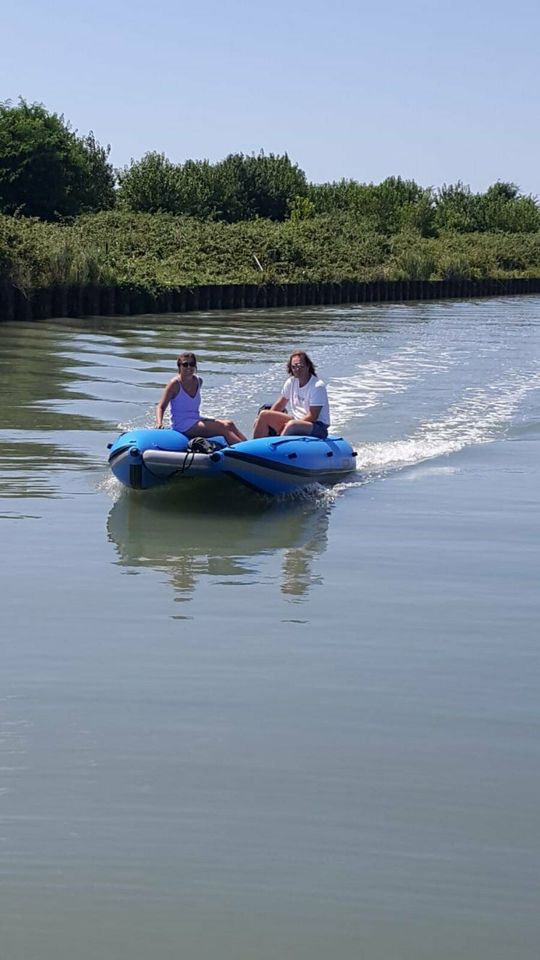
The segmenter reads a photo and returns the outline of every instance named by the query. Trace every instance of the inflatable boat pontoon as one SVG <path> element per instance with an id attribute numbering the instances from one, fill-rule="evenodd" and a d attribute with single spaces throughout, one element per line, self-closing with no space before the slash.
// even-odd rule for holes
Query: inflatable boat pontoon
<path id="1" fill-rule="evenodd" d="M 122 433 L 109 447 L 109 464 L 114 475 L 127 487 L 144 490 L 163 484 L 191 478 L 229 476 L 257 490 L 274 495 L 292 492 L 303 489 L 315 483 L 333 483 L 356 469 L 356 453 L 348 442 L 340 437 L 329 437 L 323 440 L 307 436 L 279 436 L 248 440 L 232 446 L 226 446 L 223 437 L 210 438 L 214 449 L 207 453 L 195 452 L 190 447 L 190 441 L 185 435 L 170 429 L 142 429 Z"/>

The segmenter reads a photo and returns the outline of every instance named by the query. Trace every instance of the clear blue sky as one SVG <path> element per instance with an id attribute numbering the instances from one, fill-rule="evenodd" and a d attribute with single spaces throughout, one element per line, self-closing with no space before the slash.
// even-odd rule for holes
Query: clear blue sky
<path id="1" fill-rule="evenodd" d="M 216 161 L 233 152 L 287 152 L 315 182 L 345 178 L 377 182 L 392 174 L 410 178 L 425 186 L 462 181 L 481 191 L 498 179 L 515 181 L 525 193 L 540 194 L 540 5 L 537 0 L 511 3 L 457 0 L 453 3 L 387 0 L 384 4 L 349 0 L 259 3 L 242 0 L 146 0 L 94 0 L 83 5 L 73 0 L 20 0 L 19 5 L 5 3 L 1 20 L 0 99 L 38 101 L 64 116 L 82 135 L 92 129 L 100 143 L 110 143 L 112 163 L 119 167 L 153 149 L 165 153 L 173 162 L 205 158 Z"/>

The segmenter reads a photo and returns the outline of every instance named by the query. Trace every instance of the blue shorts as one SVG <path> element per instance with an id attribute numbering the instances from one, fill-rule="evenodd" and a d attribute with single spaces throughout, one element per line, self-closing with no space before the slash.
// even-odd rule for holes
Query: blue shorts
<path id="1" fill-rule="evenodd" d="M 312 428 L 311 436 L 320 439 L 326 439 L 328 435 L 328 426 L 319 420 L 314 422 Z"/>

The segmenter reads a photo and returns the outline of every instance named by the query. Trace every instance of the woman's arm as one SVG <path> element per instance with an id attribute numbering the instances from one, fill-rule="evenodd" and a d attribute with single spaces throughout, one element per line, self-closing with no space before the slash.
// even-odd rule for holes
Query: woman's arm
<path id="1" fill-rule="evenodd" d="M 172 398 L 179 392 L 180 386 L 179 381 L 175 378 L 169 382 L 169 383 L 164 390 L 161 398 L 156 407 L 156 426 L 160 429 L 163 425 L 163 416 Z"/>

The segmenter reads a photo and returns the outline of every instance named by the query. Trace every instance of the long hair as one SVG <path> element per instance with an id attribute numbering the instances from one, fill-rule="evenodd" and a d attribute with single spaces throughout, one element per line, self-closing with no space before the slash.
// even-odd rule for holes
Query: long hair
<path id="1" fill-rule="evenodd" d="M 290 355 L 287 364 L 287 370 L 289 375 L 293 376 L 292 363 L 292 357 L 299 357 L 305 362 L 307 366 L 309 371 L 310 377 L 316 375 L 316 370 L 312 360 L 305 351 L 295 350 Z"/>

